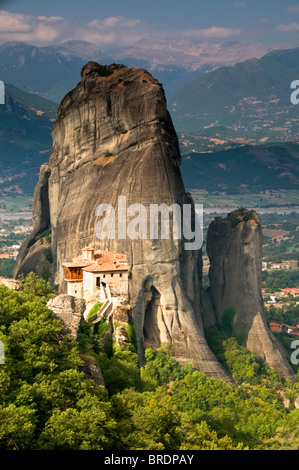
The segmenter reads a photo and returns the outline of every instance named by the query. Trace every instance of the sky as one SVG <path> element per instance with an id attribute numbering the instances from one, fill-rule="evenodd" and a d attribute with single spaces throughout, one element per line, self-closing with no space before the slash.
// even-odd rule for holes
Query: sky
<path id="1" fill-rule="evenodd" d="M 147 1 L 139 0 L 0 0 L 0 45 L 12 39 L 40 46 L 60 43 L 67 40 L 75 39 L 93 42 L 105 51 L 116 47 L 133 46 L 139 41 L 163 40 L 172 42 L 182 40 L 205 41 L 234 41 L 261 42 L 269 44 L 290 43 L 299 43 L 299 0 L 246 0 L 242 1 L 230 0 L 154 0 Z"/>

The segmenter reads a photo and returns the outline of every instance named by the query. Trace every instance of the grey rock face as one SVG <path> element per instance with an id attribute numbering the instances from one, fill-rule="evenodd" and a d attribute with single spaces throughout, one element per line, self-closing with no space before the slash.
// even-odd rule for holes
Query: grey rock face
<path id="1" fill-rule="evenodd" d="M 122 346 L 125 350 L 127 346 L 131 344 L 131 341 L 125 328 L 121 326 L 119 326 L 114 330 L 113 337 L 113 341 L 115 342 L 116 346 Z"/>
<path id="2" fill-rule="evenodd" d="M 40 171 L 39 181 L 35 189 L 32 214 L 33 220 L 33 229 L 29 236 L 22 245 L 14 268 L 14 277 L 16 277 L 22 273 L 25 275 L 32 271 L 40 274 L 42 270 L 42 264 L 46 262 L 44 251 L 48 246 L 43 246 L 39 243 L 37 243 L 36 237 L 48 228 L 50 224 L 50 213 L 48 189 L 48 181 L 50 174 L 50 168 L 48 163 L 41 166 Z M 36 267 L 40 264 L 40 269 Z"/>
<path id="3" fill-rule="evenodd" d="M 149 210 L 150 204 L 193 204 L 192 199 L 185 191 L 180 171 L 180 154 L 177 137 L 168 111 L 162 86 L 148 73 L 141 69 L 113 65 L 104 67 L 91 61 L 82 68 L 82 81 L 62 100 L 53 130 L 53 147 L 47 170 L 48 179 L 42 175 L 35 195 L 36 219 L 35 227 L 39 227 L 49 216 L 52 229 L 52 249 L 54 261 L 54 283 L 62 294 L 66 291 L 62 263 L 70 260 L 79 253 L 84 246 L 91 245 L 98 249 L 114 250 L 126 254 L 131 265 L 130 298 L 141 360 L 145 340 L 149 345 L 154 335 L 157 346 L 164 341 L 171 341 L 176 359 L 182 363 L 192 362 L 194 367 L 207 374 L 220 379 L 231 380 L 209 348 L 204 337 L 201 315 L 200 280 L 201 250 L 188 251 L 184 250 L 184 241 L 174 239 L 172 231 L 168 240 L 134 239 L 99 239 L 94 228 L 99 218 L 94 214 L 97 206 L 104 203 L 113 205 L 118 218 L 118 196 L 126 196 L 127 207 L 135 203 L 141 203 Z M 26 259 L 23 251 L 19 258 L 16 273 L 22 272 Z M 43 193 L 48 193 L 48 205 L 39 202 Z M 155 324 L 155 332 L 149 327 L 152 318 Z M 34 247 L 29 246 L 28 257 Z"/>
<path id="4" fill-rule="evenodd" d="M 0 284 L 3 284 L 10 289 L 16 290 L 20 290 L 20 283 L 14 279 L 8 278 L 0 277 Z"/>
<path id="5" fill-rule="evenodd" d="M 268 327 L 264 311 L 261 293 L 261 271 L 262 231 L 256 212 L 241 209 L 230 213 L 226 219 L 217 218 L 212 221 L 209 227 L 207 239 L 207 248 L 210 261 L 210 269 L 209 273 L 211 297 L 215 310 L 217 323 L 221 325 L 226 314 L 233 309 L 235 314 L 232 320 L 233 331 L 238 334 L 245 333 L 247 337 L 246 344 L 248 349 L 258 354 L 273 369 L 277 371 L 284 377 L 294 381 L 294 373 L 288 362 L 285 351 L 273 335 Z"/>
<path id="6" fill-rule="evenodd" d="M 131 307 L 128 303 L 124 303 L 122 304 L 114 305 L 112 312 L 112 319 L 113 327 L 121 326 L 125 326 L 129 325 L 132 321 L 132 312 Z"/>
<path id="7" fill-rule="evenodd" d="M 94 383 L 95 385 L 100 386 L 105 386 L 104 378 L 102 374 L 102 372 L 98 364 L 98 363 L 94 357 L 85 355 L 80 355 L 80 356 L 83 361 L 82 371 L 83 371 L 86 377 L 86 378 L 91 379 Z"/>
<path id="8" fill-rule="evenodd" d="M 83 314 L 86 307 L 84 299 L 80 299 L 75 297 L 64 294 L 61 294 L 48 301 L 47 306 L 53 313 L 63 321 L 65 333 L 68 333 L 76 339 L 78 329 L 80 324 L 83 319 Z"/>

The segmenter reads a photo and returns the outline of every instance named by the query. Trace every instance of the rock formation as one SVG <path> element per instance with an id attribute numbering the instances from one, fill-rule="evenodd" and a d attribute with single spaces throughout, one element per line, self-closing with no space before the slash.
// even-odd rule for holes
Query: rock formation
<path id="1" fill-rule="evenodd" d="M 158 347 L 163 342 L 171 342 L 176 360 L 183 364 L 191 362 L 196 369 L 215 378 L 230 381 L 231 377 L 218 362 L 209 347 L 204 336 L 203 327 L 215 323 L 215 315 L 209 298 L 201 286 L 202 257 L 200 247 L 187 248 L 185 238 L 176 236 L 172 216 L 168 236 L 151 237 L 149 216 L 151 207 L 163 205 L 167 208 L 175 204 L 181 217 L 184 206 L 191 208 L 189 222 L 196 228 L 194 204 L 190 194 L 186 193 L 180 171 L 180 153 L 177 137 L 166 104 L 164 92 L 160 83 L 144 70 L 117 65 L 104 66 L 90 61 L 82 69 L 80 82 L 61 102 L 52 132 L 53 146 L 48 164 L 42 165 L 33 205 L 34 230 L 20 251 L 14 275 L 27 272 L 42 262 L 44 253 L 38 244 L 38 237 L 51 225 L 51 247 L 53 259 L 52 279 L 60 294 L 67 292 L 62 263 L 73 259 L 87 246 L 126 254 L 131 270 L 129 293 L 140 360 L 142 364 L 144 348 L 151 346 Z M 248 332 L 247 346 L 257 351 L 274 367 L 287 374 L 287 366 L 277 345 L 273 342 L 267 329 L 259 293 L 260 283 L 259 258 L 260 228 L 255 219 L 232 228 L 229 221 L 213 223 L 209 232 L 209 251 L 212 263 L 211 274 L 212 293 L 219 322 L 226 307 L 234 306 L 237 311 L 234 322 L 235 332 Z M 127 216 L 139 233 L 124 234 L 118 223 Z M 111 218 L 106 218 L 111 206 L 115 215 L 115 226 Z M 157 226 L 161 228 L 163 218 L 161 214 Z M 109 335 L 113 324 L 109 321 Z M 125 201 L 126 209 L 119 203 Z M 140 211 L 141 203 L 146 213 Z"/>
<path id="2" fill-rule="evenodd" d="M 83 366 L 81 368 L 82 372 L 84 372 L 85 376 L 89 379 L 93 381 L 95 385 L 100 386 L 105 386 L 104 378 L 102 374 L 102 372 L 97 361 L 94 357 L 86 355 L 80 355 L 80 359 L 81 358 L 83 362 Z"/>
<path id="3" fill-rule="evenodd" d="M 98 249 L 114 250 L 126 254 L 131 266 L 130 299 L 141 361 L 144 348 L 154 341 L 157 346 L 162 342 L 171 341 L 177 360 L 182 363 L 192 362 L 194 367 L 213 377 L 226 380 L 231 380 L 209 348 L 204 337 L 200 310 L 201 300 L 200 296 L 201 250 L 184 250 L 184 239 L 176 239 L 171 229 L 169 239 L 160 239 L 119 237 L 100 239 L 95 227 L 100 218 L 94 213 L 100 204 L 111 204 L 118 219 L 118 196 L 125 196 L 127 207 L 133 204 L 143 204 L 148 212 L 150 204 L 180 205 L 187 204 L 192 207 L 191 219 L 194 223 L 194 210 L 192 198 L 185 191 L 180 171 L 180 154 L 177 137 L 167 108 L 163 89 L 159 82 L 143 69 L 129 68 L 119 65 L 103 66 L 94 62 L 90 62 L 82 68 L 80 83 L 61 102 L 52 134 L 53 147 L 48 164 L 43 166 L 35 194 L 33 211 L 34 229 L 28 241 L 22 248 L 16 267 L 15 276 L 34 264 L 35 255 L 36 235 L 52 225 L 53 281 L 61 293 L 66 292 L 62 264 L 80 253 L 84 246 L 91 245 Z"/>
<path id="4" fill-rule="evenodd" d="M 48 301 L 47 306 L 53 313 L 63 321 L 64 327 L 63 329 L 65 334 L 69 334 L 76 339 L 78 329 L 83 319 L 83 315 L 86 307 L 85 300 L 81 299 L 65 294 L 61 294 Z"/>
<path id="5" fill-rule="evenodd" d="M 240 209 L 230 213 L 225 220 L 219 217 L 213 220 L 209 227 L 207 239 L 207 248 L 210 261 L 210 268 L 209 272 L 211 297 L 216 317 L 215 322 L 221 325 L 231 323 L 232 331 L 237 334 L 245 334 L 246 338 L 245 343 L 248 349 L 256 353 L 273 369 L 280 373 L 284 377 L 294 381 L 294 374 L 288 362 L 285 351 L 273 335 L 268 327 L 264 311 L 261 293 L 261 279 L 262 231 L 256 212 L 244 209 Z"/>
<path id="6" fill-rule="evenodd" d="M 10 278 L 6 278 L 1 276 L 0 279 L 0 284 L 2 284 L 9 288 L 9 289 L 20 290 L 20 282 L 17 281 L 17 280 Z"/>
<path id="7" fill-rule="evenodd" d="M 26 241 L 21 246 L 14 270 L 15 275 L 21 273 L 25 275 L 32 271 L 40 275 L 42 274 L 42 271 L 45 266 L 49 269 L 49 268 L 45 253 L 50 247 L 49 243 L 43 243 L 36 238 L 43 233 L 50 225 L 49 201 L 48 188 L 48 180 L 50 173 L 49 165 L 47 163 L 41 166 L 39 180 L 35 188 L 32 213 L 33 221 L 33 229 Z M 50 276 L 53 274 L 51 268 Z"/>
<path id="8" fill-rule="evenodd" d="M 127 346 L 132 344 L 131 339 L 130 339 L 126 330 L 123 326 L 119 326 L 114 330 L 113 337 L 113 342 L 114 342 L 116 346 L 122 346 L 125 350 Z"/>

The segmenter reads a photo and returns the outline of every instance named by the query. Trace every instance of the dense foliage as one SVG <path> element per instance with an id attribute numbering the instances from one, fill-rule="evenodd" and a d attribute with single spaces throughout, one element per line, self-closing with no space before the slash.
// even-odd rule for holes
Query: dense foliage
<path id="1" fill-rule="evenodd" d="M 285 288 L 293 288 L 299 286 L 299 269 L 292 269 L 288 270 L 279 270 L 273 271 L 273 270 L 269 272 L 265 271 L 262 274 L 262 279 L 263 287 L 268 288 L 269 292 L 275 292 Z"/>
<path id="2" fill-rule="evenodd" d="M 10 277 L 10 279 L 13 275 L 13 271 L 15 263 L 15 261 L 12 257 L 11 259 L 0 259 L 0 270 L 1 276 L 6 277 Z"/>
<path id="3" fill-rule="evenodd" d="M 299 322 L 299 304 L 293 303 L 288 304 L 288 303 L 284 304 L 280 307 L 275 306 L 271 305 L 271 306 L 267 308 L 266 312 L 268 321 L 271 322 L 279 323 L 283 325 L 296 326 Z"/>
<path id="4" fill-rule="evenodd" d="M 271 237 L 264 235 L 263 257 L 264 255 L 266 257 L 265 261 L 275 262 L 279 263 L 285 260 L 293 259 L 299 261 L 299 232 L 297 228 L 299 224 L 299 214 L 295 212 L 287 214 L 279 212 L 279 208 L 277 206 L 277 213 L 261 214 L 259 212 L 259 217 L 264 228 L 272 230 L 282 230 L 286 232 L 283 237 Z M 281 197 L 283 205 L 287 205 L 290 201 L 296 204 L 296 198 L 298 198 L 297 192 L 293 193 L 292 191 L 287 194 L 282 192 Z M 286 287 L 294 287 L 298 284 L 294 284 Z M 271 198 L 274 197 L 272 193 Z M 290 199 L 294 196 L 294 199 Z"/>
<path id="5" fill-rule="evenodd" d="M 159 350 L 147 349 L 145 353 L 146 366 L 140 367 L 134 342 L 127 350 L 103 343 L 105 328 L 87 322 L 83 325 L 76 341 L 62 334 L 62 324 L 46 307 L 47 300 L 55 294 L 44 280 L 31 275 L 22 280 L 22 289 L 16 292 L 0 285 L 0 340 L 5 344 L 5 364 L 0 364 L 0 449 L 122 450 L 145 449 L 155 450 L 202 449 L 299 449 L 298 409 L 294 408 L 294 400 L 299 394 L 298 384 L 292 385 L 267 368 L 260 360 L 241 345 L 242 340 L 212 327 L 206 333 L 208 341 L 219 359 L 235 378 L 235 385 L 219 381 L 193 370 L 191 365 L 180 366 L 173 357 L 170 346 L 162 344 Z M 82 372 L 83 356 L 90 355 L 98 359 L 105 381 L 105 387 L 97 385 Z M 290 406 L 286 409 L 283 399 L 290 399 Z M 132 327 L 128 332 L 134 341 L 134 332 Z"/>

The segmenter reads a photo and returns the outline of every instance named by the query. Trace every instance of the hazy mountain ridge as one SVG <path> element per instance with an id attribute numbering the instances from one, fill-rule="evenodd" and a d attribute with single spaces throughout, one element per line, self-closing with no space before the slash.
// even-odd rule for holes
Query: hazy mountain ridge
<path id="1" fill-rule="evenodd" d="M 297 189 L 299 182 L 299 144 L 286 142 L 261 145 L 245 145 L 227 150 L 203 152 L 195 152 L 191 146 L 186 149 L 182 146 L 182 172 L 187 189 L 198 188 L 210 191 L 225 191 L 231 193 L 259 191 L 270 189 Z M 6 85 L 6 105 L 0 107 L 0 194 L 32 194 L 38 179 L 40 165 L 48 160 L 52 142 L 51 131 L 57 108 L 56 104 L 42 98 L 37 95 L 27 93 L 10 85 Z"/>
<path id="2" fill-rule="evenodd" d="M 291 103 L 290 99 L 292 91 L 290 87 L 291 83 L 299 77 L 299 48 L 282 51 L 275 51 L 265 55 L 260 59 L 253 58 L 230 67 L 222 67 L 199 78 L 190 82 L 170 97 L 174 122 L 178 129 L 193 130 L 197 128 L 216 125 L 231 127 L 235 129 L 245 129 L 253 131 L 263 131 L 265 135 L 273 131 L 280 133 L 282 137 L 290 137 L 298 136 L 298 125 L 299 119 L 298 108 Z"/>
<path id="3" fill-rule="evenodd" d="M 66 93 L 77 85 L 80 79 L 79 71 L 87 60 L 94 60 L 103 64 L 118 63 L 123 63 L 128 66 L 145 68 L 155 75 L 163 85 L 167 96 L 174 92 L 189 81 L 197 78 L 207 71 L 226 65 L 232 65 L 240 61 L 254 57 L 260 57 L 275 48 L 286 48 L 286 45 L 270 45 L 247 43 L 232 41 L 222 43 L 202 41 L 183 40 L 179 41 L 173 39 L 163 40 L 158 38 L 154 41 L 138 41 L 134 47 L 126 47 L 104 52 L 95 44 L 84 41 L 71 40 L 63 43 L 49 46 L 39 47 L 18 41 L 10 41 L 0 46 L 0 61 L 1 79 L 28 92 L 37 93 L 50 100 L 59 103 Z"/>
<path id="4" fill-rule="evenodd" d="M 196 71 L 207 66 L 214 68 L 226 65 L 231 65 L 246 59 L 253 57 L 261 57 L 268 52 L 276 48 L 281 49 L 282 45 L 273 46 L 262 44 L 233 41 L 220 42 L 214 41 L 197 41 L 185 39 L 178 40 L 176 39 L 158 39 L 150 41 L 146 40 L 139 41 L 133 46 L 119 51 L 115 51 L 114 54 L 118 59 L 123 59 L 123 57 L 130 57 L 147 60 L 151 69 L 154 70 L 161 64 L 167 65 L 172 64 L 177 64 L 189 71 Z"/>
<path id="5" fill-rule="evenodd" d="M 39 170 L 40 165 L 48 158 L 52 144 L 51 131 L 56 115 L 57 105 L 37 95 L 27 93 L 11 85 L 5 84 L 5 90 L 6 94 L 5 99 L 6 104 L 0 106 L 0 194 L 27 194 L 32 195 L 38 178 Z"/>
<path id="6" fill-rule="evenodd" d="M 248 145 L 233 149 L 209 153 L 197 153 L 193 152 L 183 155 L 182 165 L 181 168 L 185 183 L 187 188 L 197 188 L 211 192 L 218 191 L 224 191 L 231 194 L 240 193 L 258 192 L 273 189 L 293 190 L 298 189 L 299 181 L 299 144 L 291 143 L 276 143 L 278 144 L 256 145 L 252 146 Z"/>
<path id="7" fill-rule="evenodd" d="M 299 76 L 298 64 L 299 48 L 287 51 L 276 51 L 268 54 L 261 59 L 253 59 L 228 67 L 223 67 L 208 73 L 185 86 L 178 95 L 189 97 L 171 113 L 178 134 L 183 125 L 196 127 L 197 136 L 204 135 L 207 143 L 219 134 L 218 140 L 225 139 L 226 129 L 215 126 L 215 134 L 210 121 L 217 116 L 217 121 L 225 120 L 225 125 L 232 124 L 228 131 L 228 145 L 237 148 L 224 151 L 213 144 L 209 152 L 204 149 L 192 151 L 192 146 L 182 150 L 183 157 L 182 170 L 188 188 L 207 188 L 214 191 L 228 190 L 229 192 L 250 191 L 269 189 L 294 189 L 298 183 L 298 145 L 291 146 L 287 143 L 268 147 L 273 140 L 290 140 L 296 132 L 299 120 L 298 108 L 290 103 L 290 80 Z M 0 193 L 5 194 L 14 192 L 32 194 L 37 180 L 40 165 L 47 161 L 52 143 L 51 130 L 56 113 L 57 105 L 34 94 L 29 94 L 7 84 L 6 89 L 8 98 L 5 107 L 0 107 L 1 132 L 0 137 L 1 166 L 0 171 Z M 16 81 L 21 81 L 28 88 L 37 86 L 41 81 L 45 95 L 49 94 L 58 74 L 61 82 L 56 86 L 65 88 L 70 80 L 77 83 L 79 76 L 79 64 L 96 52 L 94 44 L 70 41 L 57 47 L 39 48 L 18 42 L 8 43 L 0 47 L 0 61 L 7 61 L 3 72 Z M 251 135 L 257 131 L 257 146 L 244 146 L 244 143 L 252 143 L 250 139 L 242 143 L 238 136 L 240 129 L 232 127 L 237 116 L 243 116 L 249 126 L 258 128 L 252 108 L 262 123 L 275 118 L 290 122 L 285 131 L 279 131 L 271 124 L 247 132 Z M 186 78 L 185 70 L 176 66 L 159 66 L 160 75 L 172 86 Z M 276 93 L 279 86 L 282 94 L 272 103 L 268 103 L 266 98 Z M 230 112 L 234 100 L 241 100 L 242 104 L 234 112 Z M 183 107 L 191 115 L 180 118 L 180 111 Z M 259 104 L 255 104 L 255 100 L 244 97 L 245 90 L 249 97 L 255 97 Z M 139 59 L 141 67 L 146 68 L 146 60 Z M 261 145 L 264 135 L 269 145 Z M 125 62 L 128 66 L 134 66 L 134 61 L 131 57 L 131 63 Z M 198 124 L 204 124 L 205 129 L 198 130 Z M 46 77 L 44 82 L 35 76 Z M 81 58 L 72 54 L 81 53 Z M 280 108 L 280 102 L 287 103 Z M 270 166 L 265 162 L 270 158 Z"/>
<path id="8" fill-rule="evenodd" d="M 1 78 L 4 82 L 9 83 L 28 92 L 35 93 L 55 102 L 60 100 L 80 79 L 79 72 L 85 60 L 75 56 L 70 57 L 61 54 L 51 49 L 36 47 L 25 43 L 14 41 L 0 46 L 0 58 Z"/>

